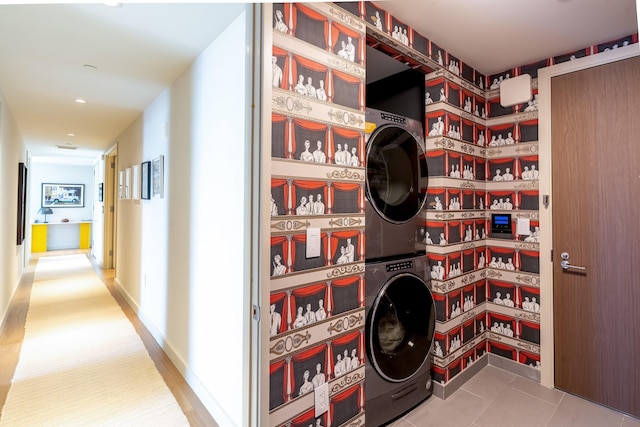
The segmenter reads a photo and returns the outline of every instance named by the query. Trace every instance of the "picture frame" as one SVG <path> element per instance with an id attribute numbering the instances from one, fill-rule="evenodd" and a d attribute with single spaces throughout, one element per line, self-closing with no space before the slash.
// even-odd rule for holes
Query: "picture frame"
<path id="1" fill-rule="evenodd" d="M 104 185 L 103 183 L 99 183 L 98 186 L 98 200 L 99 202 L 103 202 L 104 200 Z"/>
<path id="2" fill-rule="evenodd" d="M 146 161 L 141 163 L 141 181 L 140 179 L 141 187 L 140 191 L 141 199 L 146 200 L 150 200 L 150 187 L 151 165 L 151 161 Z"/>
<path id="3" fill-rule="evenodd" d="M 21 245 L 26 237 L 26 213 L 27 191 L 27 169 L 24 163 L 20 162 L 18 166 L 18 192 L 17 215 L 17 245 Z"/>
<path id="4" fill-rule="evenodd" d="M 160 155 L 152 160 L 151 169 L 151 194 L 152 198 L 163 198 L 164 194 L 164 175 L 163 170 L 164 156 Z"/>
<path id="5" fill-rule="evenodd" d="M 126 199 L 130 199 L 131 197 L 131 168 L 126 168 L 124 172 L 125 173 L 124 180 L 124 193 L 123 198 Z"/>
<path id="6" fill-rule="evenodd" d="M 47 183 L 42 183 L 41 200 L 41 207 L 71 208 L 80 207 L 84 207 L 85 203 L 85 184 L 79 184 Z"/>
<path id="7" fill-rule="evenodd" d="M 118 190 L 118 197 L 119 199 L 123 199 L 124 197 L 124 170 L 120 170 L 119 173 L 119 178 L 118 183 L 119 181 Z"/>
<path id="8" fill-rule="evenodd" d="M 132 169 L 131 182 L 131 198 L 135 200 L 141 199 L 140 198 L 140 193 L 139 174 L 139 170 L 140 166 L 136 164 L 132 166 L 131 171 Z"/>

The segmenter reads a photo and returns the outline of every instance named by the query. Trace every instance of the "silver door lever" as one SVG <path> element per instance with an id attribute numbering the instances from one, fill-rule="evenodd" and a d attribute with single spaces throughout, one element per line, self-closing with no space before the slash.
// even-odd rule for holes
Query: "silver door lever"
<path id="1" fill-rule="evenodd" d="M 576 270 L 585 271 L 586 269 L 586 267 L 571 265 L 569 261 L 567 260 L 562 260 L 560 264 L 563 270 L 575 269 Z"/>

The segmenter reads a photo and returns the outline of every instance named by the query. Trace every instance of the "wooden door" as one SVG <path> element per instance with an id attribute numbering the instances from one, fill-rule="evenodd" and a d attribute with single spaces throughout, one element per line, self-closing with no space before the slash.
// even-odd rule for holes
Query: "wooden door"
<path id="1" fill-rule="evenodd" d="M 556 387 L 640 418 L 640 56 L 552 78 L 551 82 L 553 221 L 555 379 Z M 561 269 L 562 252 L 569 253 L 569 263 L 586 269 Z"/>

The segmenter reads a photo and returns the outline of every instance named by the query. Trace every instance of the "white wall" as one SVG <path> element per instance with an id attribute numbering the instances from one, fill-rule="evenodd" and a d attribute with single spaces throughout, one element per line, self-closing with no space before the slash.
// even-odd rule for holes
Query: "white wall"
<path id="1" fill-rule="evenodd" d="M 0 206 L 0 326 L 4 323 L 8 307 L 15 292 L 28 257 L 26 255 L 28 244 L 27 239 L 20 245 L 16 245 L 17 222 L 18 174 L 18 165 L 21 161 L 27 165 L 27 155 L 22 138 L 10 110 L 0 95 L 0 180 L 4 193 L 3 202 Z M 27 209 L 27 228 L 29 214 Z M 28 236 L 31 232 L 27 231 Z M 29 210 L 29 201 L 27 207 Z"/>
<path id="2" fill-rule="evenodd" d="M 220 425 L 242 426 L 248 411 L 248 397 L 243 395 L 243 386 L 248 380 L 242 353 L 248 342 L 245 332 L 251 313 L 244 300 L 249 284 L 247 269 L 250 243 L 248 236 L 250 214 L 248 152 L 250 137 L 247 118 L 251 111 L 247 96 L 252 78 L 247 43 L 251 6 L 246 4 L 222 5 L 216 20 L 227 19 L 228 25 L 185 73 L 146 108 L 142 116 L 118 137 L 118 170 L 164 155 L 164 198 L 138 201 L 122 200 L 118 202 L 116 281 L 138 308 L 138 313 Z"/>
<path id="3" fill-rule="evenodd" d="M 30 165 L 30 181 L 28 194 L 29 204 L 29 209 L 27 213 L 27 222 L 30 223 L 36 220 L 40 222 L 44 221 L 44 216 L 37 213 L 41 205 L 41 199 L 42 183 L 84 184 L 84 207 L 52 207 L 53 214 L 47 216 L 47 222 L 59 222 L 64 218 L 74 221 L 92 220 L 93 215 L 94 183 L 94 174 L 92 164 L 72 164 L 61 162 L 52 163 L 53 160 L 41 160 L 33 158 Z"/>

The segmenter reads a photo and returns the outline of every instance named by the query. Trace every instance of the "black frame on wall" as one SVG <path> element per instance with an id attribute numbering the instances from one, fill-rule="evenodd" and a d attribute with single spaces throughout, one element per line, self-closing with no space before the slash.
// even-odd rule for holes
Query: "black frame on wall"
<path id="1" fill-rule="evenodd" d="M 17 227 L 17 245 L 21 245 L 26 237 L 26 211 L 27 189 L 27 169 L 24 163 L 20 162 L 18 166 L 18 180 Z"/>

